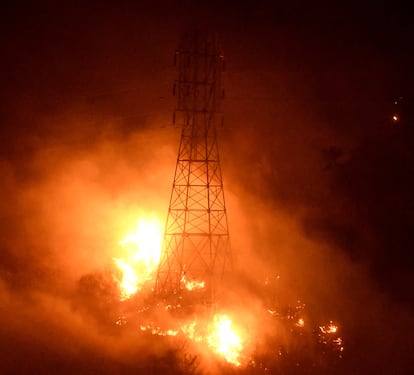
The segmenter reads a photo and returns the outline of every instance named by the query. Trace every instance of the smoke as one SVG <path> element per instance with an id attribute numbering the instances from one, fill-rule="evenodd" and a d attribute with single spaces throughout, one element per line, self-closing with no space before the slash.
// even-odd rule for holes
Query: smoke
<path id="1" fill-rule="evenodd" d="M 3 373 L 128 373 L 168 369 L 170 344 L 120 328 L 115 323 L 121 310 L 112 281 L 112 257 L 117 255 L 119 240 L 135 225 L 140 213 L 154 212 L 165 220 L 180 132 L 169 124 L 173 105 L 170 88 L 175 77 L 170 61 L 178 41 L 178 21 L 167 15 L 172 6 L 157 15 L 157 9 L 147 17 L 117 12 L 117 33 L 108 14 L 89 24 L 87 11 L 79 20 L 75 9 L 50 21 L 45 12 L 42 23 L 29 19 L 28 26 L 7 45 L 11 58 L 5 90 L 0 163 L 0 221 L 3 229 L 0 239 L 0 309 L 2 346 L 1 365 Z M 268 300 L 271 296 L 278 306 L 296 306 L 299 300 L 306 305 L 305 321 L 323 325 L 331 319 L 340 325 L 345 347 L 342 371 L 370 373 L 388 372 L 403 373 L 408 367 L 412 345 L 409 338 L 411 309 L 394 298 L 394 291 L 381 288 L 371 272 L 372 260 L 363 254 L 375 257 L 377 231 L 358 214 L 359 204 L 335 188 L 335 178 L 323 153 L 335 146 L 343 151 L 336 163 L 346 163 L 368 132 L 377 127 L 365 123 L 372 116 L 376 101 L 386 96 L 388 59 L 373 60 L 368 51 L 378 51 L 366 38 L 356 46 L 357 33 L 342 39 L 341 47 L 334 47 L 331 38 L 308 38 L 307 31 L 264 17 L 263 10 L 245 8 L 241 19 L 225 23 L 223 14 L 215 26 L 222 32 L 227 64 L 224 128 L 219 139 L 231 242 L 237 271 L 224 292 L 223 305 L 257 337 L 267 337 Z M 290 334 L 280 324 L 280 343 L 293 345 Z M 166 313 L 154 315 L 167 326 L 176 324 Z M 358 100 L 344 105 L 342 101 L 358 92 Z M 76 18 L 82 27 L 77 33 L 70 28 Z M 225 8 L 224 16 L 232 15 L 232 9 Z M 323 29 L 314 35 L 324 36 Z"/>
<path id="2" fill-rule="evenodd" d="M 35 131 L 18 134 L 24 153 L 1 159 L 2 186 L 1 219 L 2 225 L 0 274 L 1 278 L 1 318 L 3 322 L 1 332 L 3 346 L 1 360 L 4 373 L 30 373 L 34 372 L 50 373 L 54 368 L 71 373 L 94 371 L 110 373 L 140 368 L 152 363 L 150 356 L 161 356 L 168 352 L 168 346 L 154 342 L 150 346 L 133 331 L 127 335 L 116 328 L 119 297 L 113 281 L 112 257 L 119 255 L 119 240 L 136 225 L 140 214 L 155 212 L 163 222 L 174 168 L 177 137 L 175 129 L 160 129 L 159 123 L 149 124 L 150 130 L 128 131 L 127 135 L 119 131 L 119 123 L 89 123 L 80 116 L 76 119 L 68 118 L 53 121 L 54 128 L 50 133 L 45 130 L 52 128 L 51 120 L 34 118 L 42 132 L 41 136 Z"/>
<path id="3" fill-rule="evenodd" d="M 262 33 L 260 41 L 269 48 L 253 55 L 261 57 L 250 64 L 257 66 L 257 70 L 246 67 L 245 60 L 235 59 L 238 72 L 226 72 L 226 124 L 231 124 L 222 133 L 222 156 L 232 242 L 234 254 L 243 273 L 236 299 L 254 305 L 261 302 L 255 298 L 267 277 L 274 281 L 270 293 L 275 295 L 280 305 L 296 305 L 298 300 L 306 304 L 307 321 L 322 324 L 332 319 L 341 327 L 345 344 L 344 360 L 338 371 L 357 371 L 372 373 L 386 369 L 404 372 L 408 367 L 409 350 L 412 346 L 407 330 L 411 306 L 400 301 L 397 290 L 405 290 L 406 284 L 400 281 L 396 288 L 390 271 L 384 266 L 380 275 L 373 273 L 378 257 L 386 251 L 391 262 L 393 249 L 378 240 L 385 234 L 371 220 L 379 209 L 365 215 L 361 215 L 370 198 L 369 192 L 362 198 L 348 193 L 352 182 L 363 181 L 375 191 L 376 187 L 369 174 L 370 168 L 377 168 L 374 163 L 358 174 L 346 174 L 346 166 L 361 163 L 367 157 L 375 158 L 361 150 L 372 141 L 375 155 L 396 153 L 397 148 L 387 149 L 386 140 L 379 141 L 376 134 L 384 125 L 385 113 L 373 109 L 373 102 L 382 103 L 387 94 L 384 87 L 388 77 L 386 71 L 387 62 L 367 59 L 365 64 L 340 63 L 335 68 L 324 62 L 327 52 L 322 44 L 305 45 L 306 37 L 299 33 L 289 39 L 304 48 L 302 52 L 290 50 L 290 45 L 271 40 Z M 334 52 L 339 56 L 347 51 L 351 60 L 358 55 L 357 50 L 345 48 Z M 357 97 L 345 110 L 340 102 L 350 96 Z M 370 208 L 385 206 L 386 196 L 382 195 Z M 279 55 L 280 46 L 291 53 L 292 59 L 283 60 L 284 54 Z M 295 58 L 310 64 L 296 71 Z M 326 88 L 332 91 L 331 79 L 338 85 L 331 94 L 322 92 Z M 364 74 L 364 90 L 358 88 L 360 74 Z M 398 175 L 395 182 L 385 182 L 398 190 Z M 327 71 L 311 71 L 318 64 Z M 346 110 L 354 114 L 353 120 L 345 115 Z M 328 156 L 339 149 L 336 159 Z M 406 195 L 401 195 L 406 203 L 412 200 Z M 241 53 L 232 46 L 234 55 Z M 404 270 L 406 281 L 411 279 Z M 385 362 L 373 358 L 387 358 Z M 327 98 L 337 94 L 337 99 Z M 357 188 L 365 183 L 356 183 Z M 370 354 L 361 357 L 361 352 Z M 368 67 L 375 67 L 371 73 Z M 405 159 L 395 163 L 405 163 Z"/>

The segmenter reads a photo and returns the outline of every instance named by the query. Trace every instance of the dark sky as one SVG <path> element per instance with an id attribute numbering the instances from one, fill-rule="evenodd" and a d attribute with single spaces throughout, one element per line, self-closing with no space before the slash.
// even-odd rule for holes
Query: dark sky
<path id="1" fill-rule="evenodd" d="M 10 374 L 16 372 L 19 355 L 31 359 L 22 371 L 30 374 L 30 366 L 46 373 L 65 365 L 68 373 L 100 369 L 101 361 L 117 343 L 100 339 L 99 327 L 94 326 L 90 335 L 83 334 L 88 324 L 74 316 L 69 303 L 70 284 L 80 276 L 105 263 L 99 250 L 111 236 L 105 231 L 111 216 L 129 205 L 166 209 L 180 131 L 171 124 L 174 101 L 172 87 L 175 75 L 172 58 L 182 32 L 199 26 L 218 33 L 226 58 L 224 114 L 225 124 L 220 141 L 224 179 L 229 200 L 229 216 L 234 224 L 233 242 L 242 249 L 246 237 L 253 250 L 244 252 L 287 276 L 289 287 L 305 294 L 308 301 L 337 314 L 349 329 L 355 359 L 349 363 L 351 373 L 408 373 L 412 328 L 408 318 L 412 315 L 414 204 L 412 195 L 414 166 L 412 42 L 413 34 L 412 14 L 407 7 L 391 1 L 386 5 L 359 2 L 294 4 L 271 1 L 225 2 L 221 1 L 47 2 L 8 2 L 1 10 L 1 96 L 0 163 L 1 185 L 0 221 L 3 232 L 0 239 L 0 317 L 11 324 L 0 332 L 10 343 L 8 355 L 1 358 Z M 133 369 L 135 361 L 118 353 L 106 360 L 116 369 Z M 52 319 L 51 328 L 68 340 L 44 338 L 42 332 L 50 328 L 43 319 Z M 392 346 L 392 360 L 382 368 L 373 358 L 387 354 Z M 43 370 L 37 358 L 53 348 L 55 352 Z M 69 350 L 81 342 L 87 356 Z M 402 120 L 393 125 L 390 117 L 397 111 Z M 331 290 L 339 291 L 339 299 L 330 301 Z M 370 334 L 360 334 L 364 327 L 369 327 Z M 370 361 L 357 354 L 366 351 Z M 129 348 L 127 339 L 121 344 Z"/>

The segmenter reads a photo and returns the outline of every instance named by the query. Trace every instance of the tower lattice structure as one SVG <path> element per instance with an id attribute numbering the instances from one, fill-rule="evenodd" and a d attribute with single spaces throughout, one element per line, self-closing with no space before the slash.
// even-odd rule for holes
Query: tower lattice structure
<path id="1" fill-rule="evenodd" d="M 225 273 L 231 270 L 231 254 L 227 216 L 217 138 L 217 126 L 223 119 L 220 106 L 223 97 L 222 78 L 224 59 L 215 36 L 197 33 L 184 36 L 175 56 L 175 62 L 178 72 L 178 78 L 174 85 L 174 95 L 178 98 L 174 115 L 174 122 L 182 126 L 180 143 L 164 235 L 163 250 L 158 270 L 155 290 L 159 295 L 166 296 L 179 293 L 188 289 L 197 289 L 196 293 L 203 296 L 204 301 L 213 302 L 219 290 L 220 283 Z"/>

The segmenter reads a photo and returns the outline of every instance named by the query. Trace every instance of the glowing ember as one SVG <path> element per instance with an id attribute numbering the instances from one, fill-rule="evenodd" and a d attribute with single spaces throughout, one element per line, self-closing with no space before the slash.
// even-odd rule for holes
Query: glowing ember
<path id="1" fill-rule="evenodd" d="M 123 326 L 127 324 L 127 318 L 124 316 L 122 316 L 118 318 L 115 322 L 115 324 L 119 326 Z"/>
<path id="2" fill-rule="evenodd" d="M 154 323 L 150 323 L 152 324 L 142 325 L 140 325 L 140 330 L 144 332 L 148 332 L 152 334 L 152 335 L 165 336 L 176 336 L 178 332 L 178 330 L 166 329 L 168 330 L 163 330 L 159 327 L 154 325 Z"/>
<path id="3" fill-rule="evenodd" d="M 192 291 L 192 290 L 201 289 L 205 287 L 205 282 L 203 281 L 192 280 L 192 281 L 187 280 L 185 275 L 183 275 L 181 279 L 181 282 L 187 290 Z"/>
<path id="4" fill-rule="evenodd" d="M 234 330 L 232 326 L 232 321 L 225 315 L 215 315 L 212 328 L 210 333 L 207 337 L 207 343 L 215 352 L 223 356 L 227 362 L 231 363 L 237 366 L 241 366 L 240 355 L 243 348 L 242 341 L 239 335 Z"/>
<path id="5" fill-rule="evenodd" d="M 304 325 L 305 323 L 303 318 L 302 318 L 298 319 L 298 320 L 296 324 L 297 327 L 304 327 Z"/>
<path id="6" fill-rule="evenodd" d="M 337 336 L 339 330 L 337 325 L 334 325 L 332 321 L 330 321 L 328 326 L 319 326 L 320 331 L 319 338 L 319 343 L 330 346 L 333 350 L 333 351 L 338 353 L 339 358 L 342 358 L 342 352 L 344 351 L 343 340 L 341 337 Z"/>
<path id="7" fill-rule="evenodd" d="M 201 342 L 203 339 L 203 337 L 199 334 L 196 332 L 197 324 L 195 321 L 193 322 L 182 326 L 181 329 L 189 338 L 195 342 Z"/>
<path id="8" fill-rule="evenodd" d="M 160 261 L 162 238 L 162 223 L 154 216 L 139 219 L 136 231 L 127 235 L 120 243 L 125 255 L 123 258 L 113 258 L 116 265 L 121 272 L 121 276 L 118 280 L 121 293 L 121 300 L 126 300 L 140 290 L 144 282 L 150 280 Z"/>
<path id="9" fill-rule="evenodd" d="M 321 326 L 319 327 L 321 331 L 321 332 L 329 334 L 338 332 L 337 331 L 338 327 L 331 322 L 330 323 L 328 326 Z"/>

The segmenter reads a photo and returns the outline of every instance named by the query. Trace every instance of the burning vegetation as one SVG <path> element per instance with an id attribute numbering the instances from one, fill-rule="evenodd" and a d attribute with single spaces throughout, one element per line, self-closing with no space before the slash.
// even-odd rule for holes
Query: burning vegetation
<path id="1" fill-rule="evenodd" d="M 120 301 L 126 301 L 137 295 L 146 283 L 154 282 L 155 273 L 160 259 L 162 238 L 162 224 L 154 214 L 150 217 L 140 218 L 135 231 L 126 235 L 120 242 L 121 249 L 124 254 L 122 258 L 114 257 L 113 261 L 117 268 L 114 274 L 114 280 L 119 291 Z M 196 343 L 203 343 L 215 354 L 234 366 L 241 366 L 240 356 L 243 349 L 242 340 L 239 333 L 234 329 L 234 324 L 229 316 L 224 314 L 213 314 L 210 320 L 198 321 L 195 317 L 193 321 L 181 323 L 178 327 L 163 329 L 153 321 L 145 324 L 143 320 L 138 329 L 143 333 L 150 333 L 157 336 L 176 336 L 180 333 L 184 337 Z M 204 288 L 205 282 L 196 280 L 188 280 L 183 273 L 181 280 L 182 286 L 186 291 L 191 291 Z M 128 317 L 121 316 L 114 322 L 119 326 L 128 325 Z M 174 305 L 165 305 L 165 312 L 180 309 L 180 304 Z M 152 306 L 148 304 L 141 312 L 150 310 Z"/>
<path id="2" fill-rule="evenodd" d="M 236 371 L 242 373 L 271 373 L 289 368 L 294 361 L 296 368 L 305 369 L 310 361 L 319 369 L 338 365 L 343 356 L 344 346 L 342 331 L 339 325 L 331 321 L 324 323 L 312 321 L 308 315 L 305 303 L 298 300 L 294 306 L 282 306 L 277 300 L 275 293 L 280 276 L 268 277 L 257 282 L 260 304 L 259 310 L 254 306 L 250 312 L 247 306 L 239 307 L 224 303 L 212 306 L 198 305 L 198 299 L 190 297 L 205 287 L 204 280 L 188 280 L 184 274 L 181 278 L 183 295 L 177 295 L 173 301 L 166 301 L 156 296 L 153 289 L 162 246 L 162 222 L 155 213 L 138 218 L 136 227 L 119 242 L 119 255 L 112 258 L 114 267 L 110 272 L 112 276 L 105 284 L 101 283 L 101 290 L 112 290 L 107 294 L 106 305 L 112 304 L 111 324 L 122 332 L 134 332 L 138 336 L 151 337 L 165 343 L 165 339 L 185 364 L 184 373 L 194 371 L 203 372 L 206 367 L 218 366 L 224 371 Z"/>
<path id="3" fill-rule="evenodd" d="M 162 228 L 161 223 L 158 218 L 153 215 L 148 218 L 139 218 L 136 229 L 131 233 L 127 234 L 125 238 L 119 242 L 123 253 L 122 258 L 114 257 L 113 259 L 119 270 L 119 276 L 115 277 L 119 285 L 122 300 L 128 299 L 139 291 L 145 282 L 152 280 L 160 259 L 162 238 Z"/>
<path id="4" fill-rule="evenodd" d="M 161 4 L 140 1 L 134 6 L 78 3 L 3 6 L 2 112 L 0 170 L 0 219 L 2 230 L 0 237 L 0 374 L 215 374 L 412 374 L 412 326 L 413 242 L 414 140 L 412 108 L 412 39 L 410 13 L 390 2 L 389 9 L 379 6 L 338 7 L 289 5 L 278 2 L 248 2 L 236 7 L 228 2 L 192 2 Z M 171 66 L 179 31 L 190 23 L 207 24 L 222 35 L 229 68 L 211 103 L 225 93 L 226 106 L 206 117 L 217 121 L 222 159 L 225 180 L 227 209 L 221 204 L 219 209 L 228 214 L 233 253 L 238 268 L 214 307 L 199 303 L 199 295 L 209 288 L 209 278 L 188 273 L 175 276 L 182 293 L 160 300 L 153 292 L 160 255 L 172 174 L 177 156 L 177 129 L 182 118 L 177 112 L 171 125 L 171 90 L 185 102 L 188 93 L 197 92 L 193 101 L 201 105 L 190 114 L 200 113 L 196 124 L 205 124 L 202 95 L 215 91 L 199 85 L 205 79 L 198 76 L 195 90 L 188 86 L 189 73 L 173 86 Z M 220 198 L 221 181 L 214 163 L 207 170 L 216 183 L 209 197 Z M 188 59 L 182 52 L 174 58 L 188 67 Z M 181 182 L 175 192 L 185 192 L 187 181 Z M 182 171 L 189 158 L 182 152 Z M 201 141 L 205 135 L 189 132 Z M 227 117 L 222 128 L 221 112 Z"/>
<path id="5" fill-rule="evenodd" d="M 244 253 L 241 262 L 246 269 L 237 274 L 230 287 L 223 283 L 223 288 L 230 297 L 221 299 L 215 307 L 194 304 L 197 294 L 205 288 L 205 279 L 192 279 L 187 274 L 180 277 L 183 294 L 166 301 L 155 298 L 153 291 L 160 254 L 165 219 L 161 215 L 163 204 L 153 204 L 150 197 L 155 194 L 144 191 L 149 182 L 134 181 L 132 188 L 126 184 L 107 187 L 108 195 L 98 187 L 94 171 L 99 160 L 115 159 L 125 146 L 124 140 L 117 148 L 111 140 L 113 150 L 98 146 L 93 155 L 82 155 L 77 159 L 58 163 L 51 179 L 26 187 L 10 182 L 13 191 L 20 189 L 26 193 L 20 197 L 20 204 L 26 208 L 24 218 L 35 214 L 38 223 L 29 222 L 24 232 L 24 241 L 32 240 L 30 247 L 15 241 L 19 234 L 6 231 L 3 239 L 10 239 L 6 248 L 17 247 L 16 253 L 25 255 L 27 247 L 38 251 L 42 248 L 36 241 L 43 228 L 49 228 L 49 239 L 57 250 L 53 254 L 54 275 L 50 276 L 44 269 L 28 269 L 27 265 L 41 265 L 40 258 L 27 258 L 14 278 L 11 265 L 7 272 L 3 272 L 0 293 L 4 322 L 2 333 L 9 347 L 20 349 L 6 351 L 8 369 L 12 368 L 20 357 L 19 351 L 32 352 L 32 336 L 39 342 L 39 353 L 52 352 L 55 347 L 62 353 L 72 353 L 68 363 L 77 363 L 78 373 L 85 373 L 85 368 L 102 369 L 102 363 L 111 363 L 103 373 L 182 373 L 299 374 L 347 373 L 349 360 L 356 352 L 379 344 L 374 333 L 388 328 L 387 337 L 396 324 L 387 325 L 392 319 L 368 322 L 380 309 L 372 307 L 371 294 L 363 295 L 363 290 L 352 291 L 352 298 L 342 290 L 338 292 L 324 281 L 333 279 L 329 272 L 339 279 L 350 272 L 338 258 L 321 260 L 317 255 L 324 252 L 320 245 L 314 253 L 297 240 L 303 233 L 291 230 L 285 216 L 275 224 L 267 211 L 256 205 L 259 214 L 249 217 L 236 209 L 238 216 L 269 227 L 252 226 L 256 233 L 252 235 L 236 220 L 230 221 L 236 226 L 235 251 L 244 250 L 242 244 L 249 236 L 256 241 L 251 247 L 256 258 L 261 248 L 276 249 L 274 242 L 260 239 L 260 233 L 267 232 L 282 239 L 277 249 L 288 272 L 277 269 L 275 260 L 267 267 L 255 264 Z M 313 289 L 315 283 L 307 273 L 294 268 L 302 263 L 313 266 L 312 275 L 320 275 L 326 289 L 325 297 L 318 300 L 289 283 L 288 274 L 296 276 Z M 64 270 L 68 285 L 78 285 L 76 290 L 64 289 L 59 285 L 57 271 Z M 59 158 L 52 150 L 45 148 L 37 159 L 43 160 L 49 152 L 53 161 Z M 19 281 L 39 289 L 28 294 L 21 291 Z M 333 313 L 328 301 L 339 304 L 346 314 Z M 154 184 L 160 182 L 171 166 L 157 172 Z M 43 364 L 32 359 L 32 367 L 41 374 Z M 350 321 L 360 324 L 350 340 Z M 45 275 L 44 285 L 33 284 L 38 275 Z M 126 196 L 125 203 L 121 204 L 111 196 Z M 148 200 L 138 208 L 129 202 Z M 366 337 L 364 347 L 354 345 Z M 360 306 L 365 306 L 369 314 L 362 314 Z M 131 149 L 136 148 L 137 139 L 133 144 L 127 143 Z M 81 344 L 80 354 L 73 350 Z M 66 210 L 55 210 L 60 204 Z M 342 321 L 347 313 L 349 317 L 347 322 Z M 311 253 L 307 259 L 304 248 Z M 137 170 L 127 172 L 136 176 Z M 267 260 L 272 253 L 266 250 Z M 41 358 L 36 350 L 34 358 Z M 270 228 L 278 228 L 279 234 Z M 309 262 L 311 256 L 317 259 Z"/>

